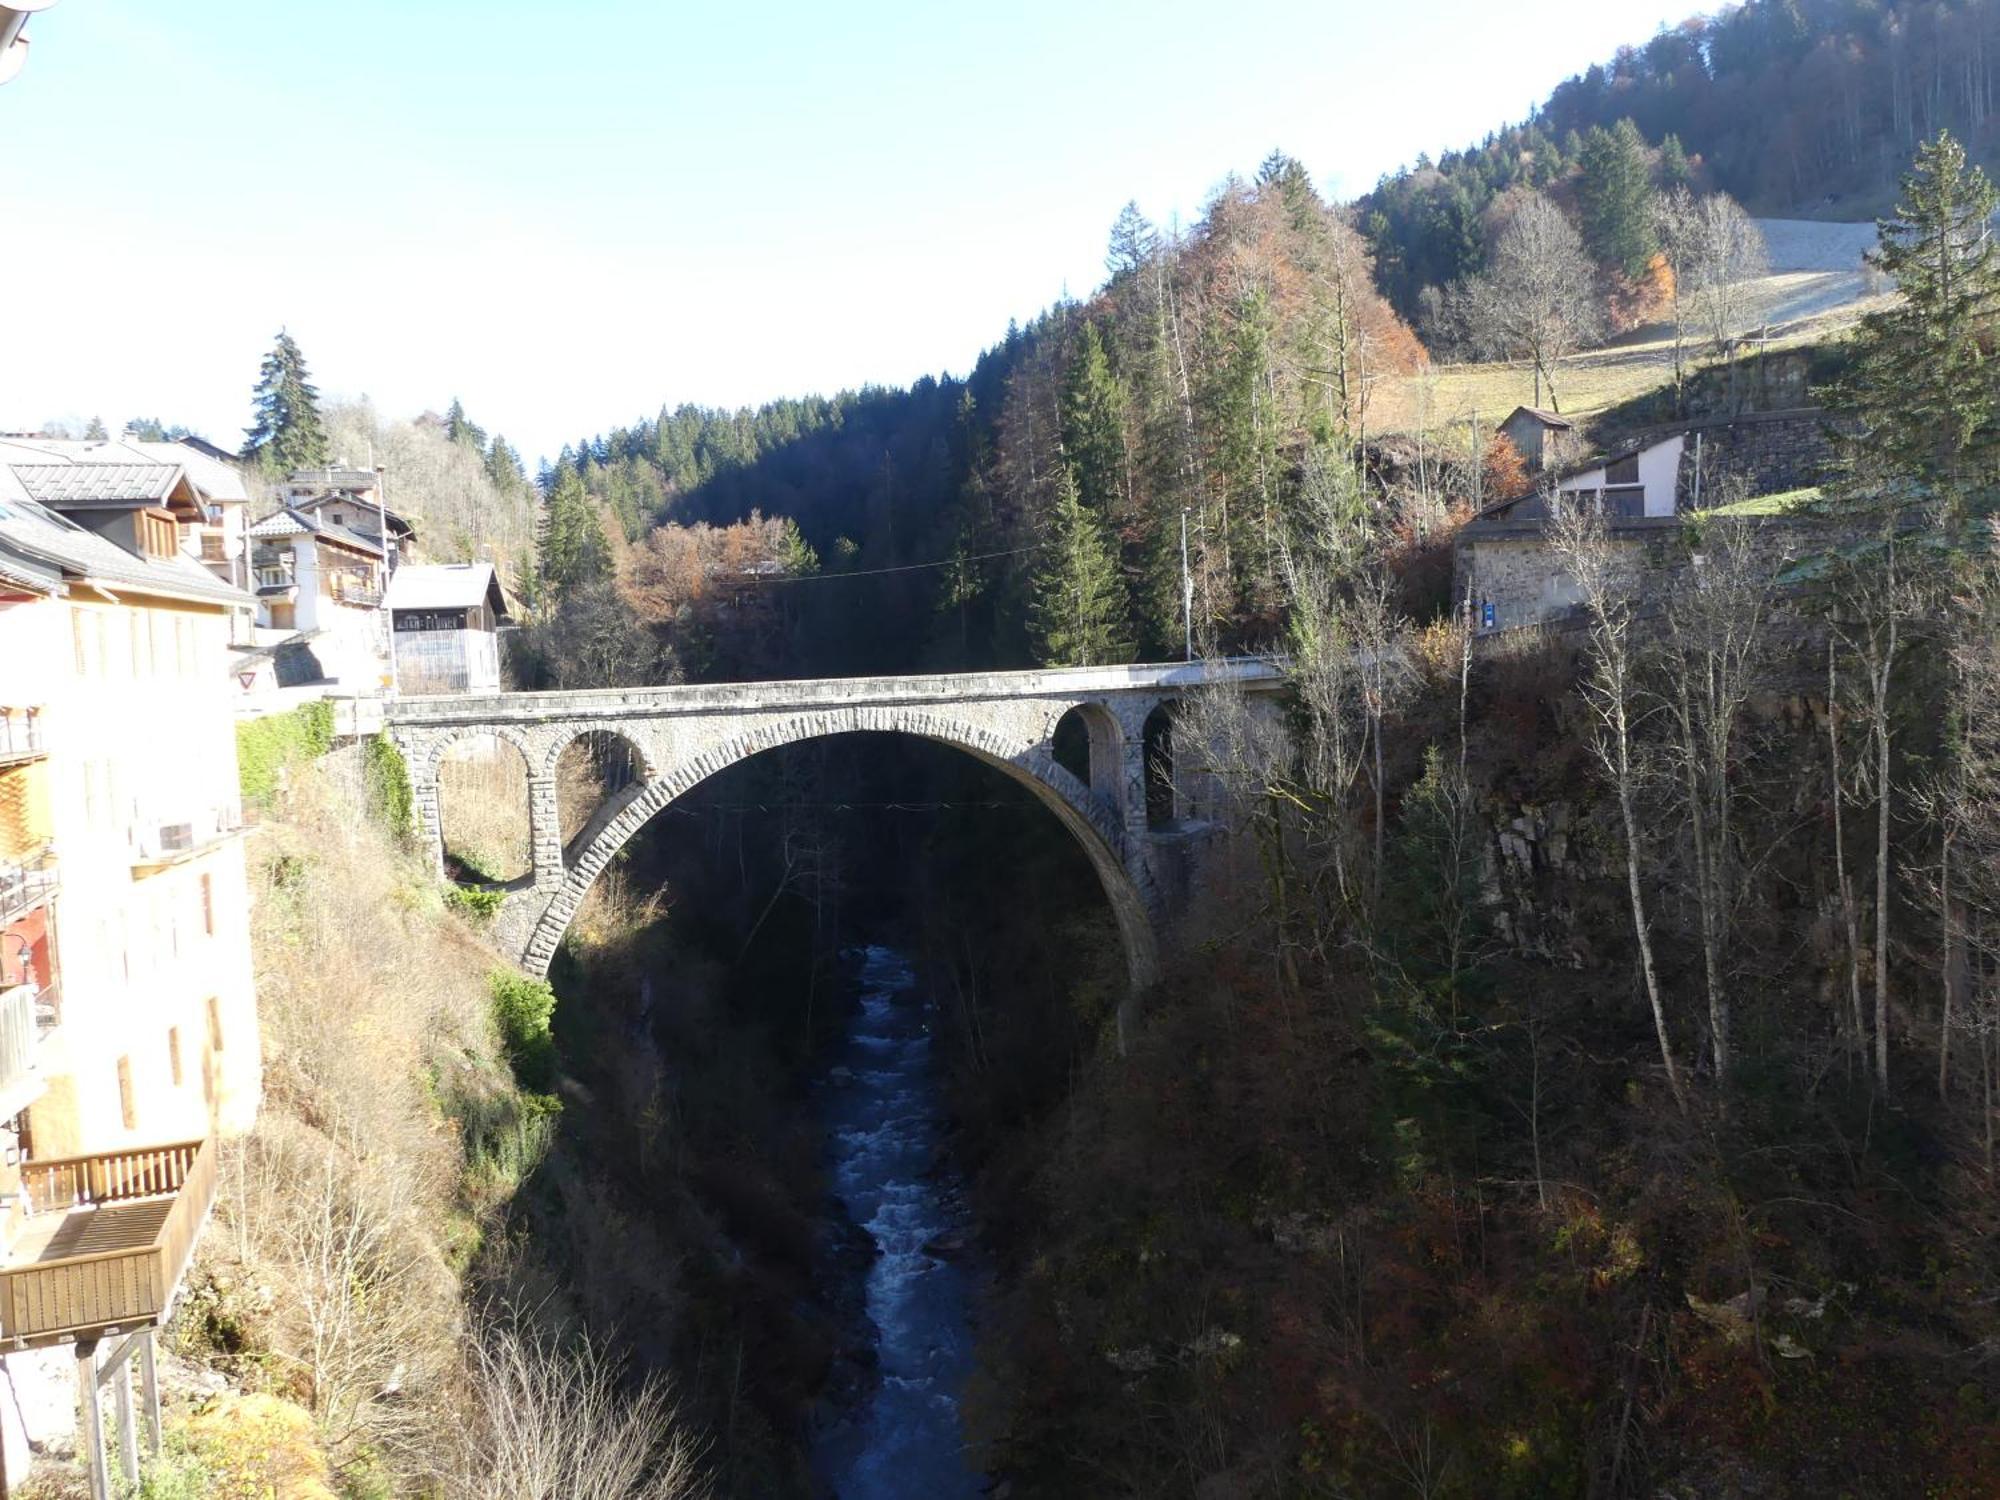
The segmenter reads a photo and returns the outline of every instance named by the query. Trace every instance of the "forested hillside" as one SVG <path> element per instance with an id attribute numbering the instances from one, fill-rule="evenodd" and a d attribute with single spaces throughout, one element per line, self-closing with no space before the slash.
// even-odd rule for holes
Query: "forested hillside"
<path id="1" fill-rule="evenodd" d="M 1497 197 L 1519 184 L 1546 189 L 1573 171 L 1599 172 L 1610 137 L 1628 120 L 1632 137 L 1660 151 L 1663 179 L 1722 189 L 1764 215 L 1861 220 L 1888 210 L 1897 176 L 1920 140 L 1947 129 L 1969 144 L 1976 160 L 1992 161 L 2000 142 L 1993 117 L 2000 80 L 2000 14 L 1978 0 L 1933 0 L 1891 6 L 1868 0 L 1751 0 L 1662 30 L 1560 84 L 1526 121 L 1498 130 L 1478 145 L 1415 164 L 1386 178 L 1358 204 L 1380 264 L 1384 290 L 1410 316 L 1424 287 L 1443 287 L 1485 266 L 1488 210 Z"/>
<path id="2" fill-rule="evenodd" d="M 1062 302 L 985 353 L 968 376 L 730 412 L 681 408 L 569 447 L 543 478 L 546 528 L 567 539 L 542 576 L 546 604 L 592 598 L 592 581 L 619 573 L 618 542 L 641 537 L 650 523 L 729 525 L 758 513 L 792 519 L 813 557 L 813 578 L 745 582 L 794 594 L 788 663 L 794 671 L 845 672 L 1179 655 L 1185 633 L 1180 582 L 1184 516 L 1197 640 L 1241 645 L 1272 638 L 1283 559 L 1280 523 L 1303 483 L 1366 427 L 1377 382 L 1420 365 L 1422 346 L 1374 289 L 1368 250 L 1343 213 L 1322 201 L 1299 162 L 1274 154 L 1253 182 L 1227 179 L 1193 228 L 1175 238 L 1127 207 L 1112 230 L 1105 286 L 1087 302 Z M 1428 466 L 1425 493 L 1404 519 L 1408 543 L 1419 546 L 1445 513 L 1445 454 Z M 585 496 L 597 503 L 594 524 L 578 520 Z"/>

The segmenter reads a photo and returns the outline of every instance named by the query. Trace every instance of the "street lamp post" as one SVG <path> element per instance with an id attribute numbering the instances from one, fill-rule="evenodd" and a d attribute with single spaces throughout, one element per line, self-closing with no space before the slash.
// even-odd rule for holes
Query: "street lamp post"
<path id="1" fill-rule="evenodd" d="M 56 0 L 13 0 L 12 4 L 0 4 L 0 85 L 18 75 L 26 60 L 29 42 L 23 31 L 30 16 L 52 6 Z"/>

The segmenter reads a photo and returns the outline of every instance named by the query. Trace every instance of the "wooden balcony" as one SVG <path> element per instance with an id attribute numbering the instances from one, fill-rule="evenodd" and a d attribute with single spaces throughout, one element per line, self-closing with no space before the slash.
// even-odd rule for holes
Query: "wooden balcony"
<path id="1" fill-rule="evenodd" d="M 24 1163 L 21 1169 L 26 1222 L 0 1269 L 0 1349 L 34 1348 L 163 1324 L 216 1195 L 216 1149 L 212 1141 L 191 1141 L 119 1152 Z"/>

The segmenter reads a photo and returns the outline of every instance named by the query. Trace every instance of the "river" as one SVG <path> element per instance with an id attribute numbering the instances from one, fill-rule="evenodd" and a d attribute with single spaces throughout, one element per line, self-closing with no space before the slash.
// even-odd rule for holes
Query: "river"
<path id="1" fill-rule="evenodd" d="M 877 1253 L 866 1274 L 865 1307 L 875 1331 L 879 1375 L 850 1419 L 833 1426 L 817 1444 L 814 1466 L 832 1496 L 848 1500 L 975 1500 L 984 1481 L 967 1461 L 958 1399 L 973 1365 L 974 1274 L 958 1252 L 969 1236 L 968 1212 L 950 1176 L 937 1170 L 945 1135 L 941 1084 L 932 1059 L 930 1025 L 936 1009 L 916 994 L 910 965 L 894 949 L 866 948 L 859 978 L 859 1001 L 844 1045 L 817 1093 L 829 1143 L 830 1182 L 853 1220 L 875 1241 Z M 942 1243 L 953 1248 L 949 1257 L 924 1249 Z"/>

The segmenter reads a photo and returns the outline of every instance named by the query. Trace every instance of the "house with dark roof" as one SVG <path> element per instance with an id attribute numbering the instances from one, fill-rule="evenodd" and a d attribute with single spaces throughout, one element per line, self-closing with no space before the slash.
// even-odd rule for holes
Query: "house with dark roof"
<path id="1" fill-rule="evenodd" d="M 284 484 L 284 503 L 290 509 L 322 519 L 335 526 L 375 539 L 380 546 L 386 530 L 388 559 L 391 570 L 416 558 L 417 536 L 412 522 L 387 507 L 383 491 L 384 471 L 333 464 L 325 467 L 294 471 Z"/>

